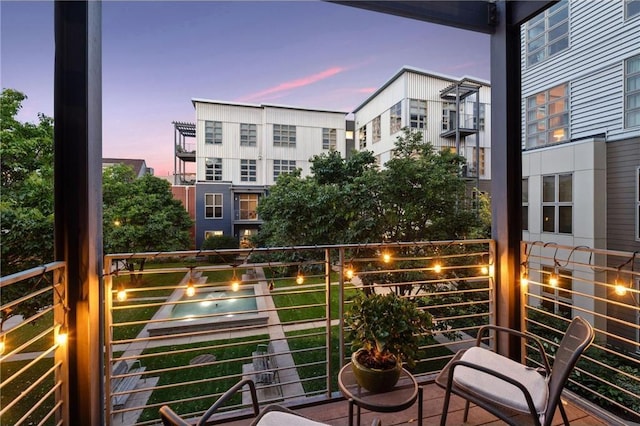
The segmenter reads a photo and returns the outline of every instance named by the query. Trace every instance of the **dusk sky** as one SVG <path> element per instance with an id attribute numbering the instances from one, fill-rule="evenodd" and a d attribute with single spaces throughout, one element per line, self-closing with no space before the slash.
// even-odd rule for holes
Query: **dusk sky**
<path id="1" fill-rule="evenodd" d="M 187 2 L 152 1 L 103 1 L 103 157 L 144 159 L 159 177 L 173 174 L 173 121 L 195 122 L 195 112 L 190 99 L 199 98 L 258 104 L 267 103 L 350 112 L 405 65 L 456 77 L 469 76 L 489 80 L 489 36 L 319 1 L 209 1 Z M 2 87 L 19 90 L 28 96 L 18 119 L 36 122 L 38 112 L 53 116 L 53 2 L 13 2 L 2 0 L 0 4 L 0 79 Z"/>

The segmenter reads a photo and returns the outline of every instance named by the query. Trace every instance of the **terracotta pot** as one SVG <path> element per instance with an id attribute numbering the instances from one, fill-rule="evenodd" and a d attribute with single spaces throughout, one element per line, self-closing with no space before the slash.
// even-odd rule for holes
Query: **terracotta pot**
<path id="1" fill-rule="evenodd" d="M 375 393 L 380 393 L 387 392 L 393 389 L 399 379 L 402 369 L 402 364 L 398 361 L 395 367 L 390 369 L 371 369 L 359 363 L 357 359 L 357 354 L 365 349 L 360 349 L 360 350 L 352 354 L 351 363 L 353 372 L 357 382 L 360 386 L 369 391 Z"/>

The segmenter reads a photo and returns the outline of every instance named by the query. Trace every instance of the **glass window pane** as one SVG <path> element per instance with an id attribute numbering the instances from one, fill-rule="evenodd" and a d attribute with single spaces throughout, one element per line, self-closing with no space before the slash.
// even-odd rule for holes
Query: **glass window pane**
<path id="1" fill-rule="evenodd" d="M 640 55 L 627 59 L 626 64 L 626 73 L 629 74 L 640 72 Z"/>
<path id="2" fill-rule="evenodd" d="M 522 209 L 522 230 L 528 230 L 528 206 L 523 206 Z"/>
<path id="3" fill-rule="evenodd" d="M 528 183 L 529 183 L 528 179 L 522 179 L 522 200 L 524 203 L 528 202 L 528 190 L 529 186 Z"/>
<path id="4" fill-rule="evenodd" d="M 555 202 L 556 198 L 555 197 L 555 176 L 544 176 L 543 179 L 543 202 Z"/>
<path id="5" fill-rule="evenodd" d="M 629 1 L 629 0 L 626 3 L 626 17 L 629 18 L 640 14 L 640 0 L 633 0 Z"/>
<path id="6" fill-rule="evenodd" d="M 558 232 L 562 233 L 566 233 L 568 234 L 572 233 L 572 206 L 559 206 L 559 225 Z"/>
<path id="7" fill-rule="evenodd" d="M 549 27 L 551 28 L 553 27 L 562 21 L 567 19 L 568 17 L 568 8 L 563 8 L 558 11 L 558 12 L 553 14 L 549 16 Z"/>
<path id="8" fill-rule="evenodd" d="M 629 95 L 627 97 L 626 108 L 629 109 L 640 108 L 640 92 L 635 94 Z"/>
<path id="9" fill-rule="evenodd" d="M 564 22 L 549 31 L 548 38 L 549 42 L 554 41 L 567 34 L 568 32 L 568 22 Z"/>
<path id="10" fill-rule="evenodd" d="M 640 111 L 634 111 L 626 114 L 626 127 L 633 127 L 640 126 Z"/>
<path id="11" fill-rule="evenodd" d="M 529 25 L 527 36 L 529 40 L 537 37 L 544 33 L 545 27 L 545 21 L 541 21 L 536 24 L 532 25 Z"/>
<path id="12" fill-rule="evenodd" d="M 626 78 L 626 91 L 629 92 L 637 90 L 640 90 L 640 74 Z"/>
<path id="13" fill-rule="evenodd" d="M 566 111 L 566 100 L 562 99 L 555 102 L 549 104 L 549 108 L 548 110 L 550 115 L 558 114 L 563 112 Z"/>
<path id="14" fill-rule="evenodd" d="M 569 175 L 559 175 L 559 202 L 572 202 L 572 175 L 568 174 Z"/>
<path id="15" fill-rule="evenodd" d="M 527 47 L 531 53 L 544 45 L 545 41 L 544 37 L 539 37 L 530 41 L 529 42 L 527 46 Z"/>
<path id="16" fill-rule="evenodd" d="M 568 37 L 566 36 L 564 37 L 559 39 L 553 43 L 549 45 L 549 54 L 550 56 L 555 54 L 567 48 L 568 48 Z"/>
<path id="17" fill-rule="evenodd" d="M 543 206 L 543 232 L 555 232 L 555 208 L 552 206 Z"/>

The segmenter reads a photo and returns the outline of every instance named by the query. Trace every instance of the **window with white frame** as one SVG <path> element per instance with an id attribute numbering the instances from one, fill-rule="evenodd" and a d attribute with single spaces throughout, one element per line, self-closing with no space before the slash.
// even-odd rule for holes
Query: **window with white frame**
<path id="1" fill-rule="evenodd" d="M 486 108 L 486 104 L 480 102 L 479 107 L 479 123 L 478 130 L 483 131 L 485 130 L 485 126 Z"/>
<path id="2" fill-rule="evenodd" d="M 442 130 L 444 131 L 455 130 L 457 125 L 456 103 L 450 102 L 443 102 L 442 119 Z"/>
<path id="3" fill-rule="evenodd" d="M 367 133 L 366 126 L 362 126 L 359 130 L 358 133 L 359 145 L 359 149 L 362 150 L 367 147 Z"/>
<path id="4" fill-rule="evenodd" d="M 423 130 L 426 128 L 427 102 L 424 100 L 410 99 L 409 106 L 409 124 L 410 128 Z"/>
<path id="5" fill-rule="evenodd" d="M 222 144 L 222 122 L 214 121 L 205 121 L 205 144 Z"/>
<path id="6" fill-rule="evenodd" d="M 258 220 L 257 207 L 259 198 L 258 194 L 238 194 L 239 208 L 239 220 Z"/>
<path id="7" fill-rule="evenodd" d="M 566 141 L 569 139 L 569 85 L 566 83 L 528 97 L 526 101 L 526 148 L 533 148 Z"/>
<path id="8" fill-rule="evenodd" d="M 205 181 L 222 181 L 222 158 L 205 158 Z"/>
<path id="9" fill-rule="evenodd" d="M 528 198 L 529 192 L 529 178 L 523 178 L 522 181 L 522 230 L 527 231 L 529 228 L 529 202 Z"/>
<path id="10" fill-rule="evenodd" d="M 291 147 L 296 147 L 296 126 L 289 125 L 273 124 L 273 142 L 274 146 Z"/>
<path id="11" fill-rule="evenodd" d="M 633 17 L 640 16 L 640 0 L 625 0 L 625 19 L 629 19 Z"/>
<path id="12" fill-rule="evenodd" d="M 279 175 L 285 173 L 289 173 L 293 172 L 296 168 L 296 160 L 273 160 L 273 177 L 275 182 Z"/>
<path id="13" fill-rule="evenodd" d="M 635 208 L 636 214 L 636 228 L 635 237 L 637 241 L 640 241 L 640 166 L 636 171 L 636 191 L 635 200 L 636 210 Z"/>
<path id="14" fill-rule="evenodd" d="M 527 65 L 532 66 L 568 48 L 569 46 L 569 4 L 568 0 L 562 0 L 542 13 L 528 21 L 525 27 Z"/>
<path id="15" fill-rule="evenodd" d="M 572 271 L 550 266 L 542 266 L 542 280 L 545 284 L 542 288 L 542 298 L 541 305 L 550 312 L 565 318 L 572 318 L 572 307 L 573 303 L 572 294 Z M 554 274 L 558 284 L 554 285 L 549 284 L 550 279 Z"/>
<path id="16" fill-rule="evenodd" d="M 401 130 L 402 124 L 402 113 L 401 102 L 399 102 L 390 108 L 390 134 L 392 135 L 397 132 Z"/>
<path id="17" fill-rule="evenodd" d="M 205 193 L 205 219 L 223 219 L 223 194 L 215 193 Z"/>
<path id="18" fill-rule="evenodd" d="M 555 175 L 543 176 L 542 201 L 542 228 L 543 232 L 547 232 L 568 234 L 572 234 L 572 181 L 573 177 L 572 174 L 559 174 Z"/>
<path id="19" fill-rule="evenodd" d="M 380 141 L 381 139 L 381 118 L 382 117 L 378 116 L 372 120 L 372 142 L 375 143 Z"/>
<path id="20" fill-rule="evenodd" d="M 625 60 L 625 127 L 628 128 L 636 127 L 640 126 L 640 55 Z"/>
<path id="21" fill-rule="evenodd" d="M 241 162 L 241 182 L 256 182 L 257 178 L 257 171 L 256 160 L 252 160 L 242 159 Z"/>
<path id="22" fill-rule="evenodd" d="M 256 124 L 240 123 L 240 146 L 256 146 L 257 142 L 257 128 Z"/>
<path id="23" fill-rule="evenodd" d="M 337 130 L 330 128 L 322 128 L 322 149 L 330 149 L 335 150 L 337 145 Z"/>

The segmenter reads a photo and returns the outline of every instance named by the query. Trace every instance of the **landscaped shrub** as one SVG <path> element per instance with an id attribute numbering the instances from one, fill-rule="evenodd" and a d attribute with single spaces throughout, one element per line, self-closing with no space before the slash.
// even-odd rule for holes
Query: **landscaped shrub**
<path id="1" fill-rule="evenodd" d="M 219 236 L 209 236 L 202 244 L 201 249 L 204 250 L 233 249 L 238 249 L 239 245 L 238 241 L 235 237 L 229 236 L 221 235 Z M 208 262 L 215 264 L 232 264 L 235 260 L 238 254 L 234 253 L 217 253 L 217 254 L 208 256 Z"/>

